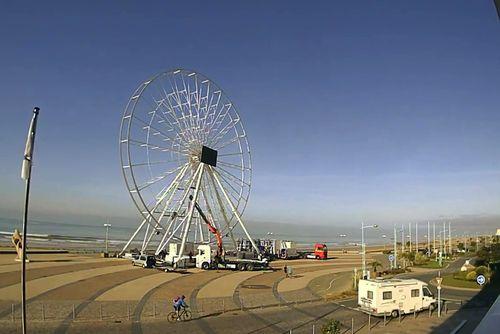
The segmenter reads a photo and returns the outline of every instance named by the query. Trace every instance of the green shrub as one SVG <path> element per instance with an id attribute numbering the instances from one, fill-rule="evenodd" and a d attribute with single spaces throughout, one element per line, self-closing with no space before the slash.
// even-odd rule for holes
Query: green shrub
<path id="1" fill-rule="evenodd" d="M 415 256 L 414 263 L 417 265 L 422 265 L 428 262 L 429 261 L 428 257 L 420 253 L 416 253 Z"/>
<path id="2" fill-rule="evenodd" d="M 475 269 L 475 270 L 478 275 L 486 275 L 489 271 L 487 267 L 485 266 L 480 266 Z"/>
<path id="3" fill-rule="evenodd" d="M 475 272 L 474 270 L 467 273 L 467 274 L 465 278 L 467 279 L 465 280 L 471 281 L 475 281 L 477 276 L 476 270 Z"/>
<path id="4" fill-rule="evenodd" d="M 341 325 L 340 321 L 331 319 L 321 328 L 322 334 L 340 334 L 341 330 Z"/>

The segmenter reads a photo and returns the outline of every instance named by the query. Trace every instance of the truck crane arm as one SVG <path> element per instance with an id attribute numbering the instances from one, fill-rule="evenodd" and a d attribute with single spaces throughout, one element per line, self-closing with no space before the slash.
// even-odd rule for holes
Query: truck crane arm
<path id="1" fill-rule="evenodd" d="M 196 209 L 197 210 L 201 217 L 207 225 L 210 232 L 215 235 L 217 243 L 218 249 L 218 255 L 221 256 L 223 255 L 223 242 L 220 233 L 215 227 L 208 219 L 203 212 L 197 202 L 193 202 Z M 189 197 L 191 201 L 193 201 L 193 197 L 191 194 Z"/>

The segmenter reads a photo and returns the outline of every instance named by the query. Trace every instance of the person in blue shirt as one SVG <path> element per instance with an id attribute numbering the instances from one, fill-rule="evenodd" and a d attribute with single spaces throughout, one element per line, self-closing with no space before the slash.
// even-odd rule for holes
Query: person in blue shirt
<path id="1" fill-rule="evenodd" d="M 185 301 L 185 297 L 183 294 L 180 298 L 178 297 L 175 299 L 174 300 L 173 307 L 177 314 L 177 320 L 180 320 L 179 315 L 180 317 L 180 312 L 181 308 L 185 308 L 188 307 L 188 306 Z"/>

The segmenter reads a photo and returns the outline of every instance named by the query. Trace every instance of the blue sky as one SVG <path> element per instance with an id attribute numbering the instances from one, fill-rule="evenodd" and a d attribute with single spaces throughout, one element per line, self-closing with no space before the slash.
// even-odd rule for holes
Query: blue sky
<path id="1" fill-rule="evenodd" d="M 141 81 L 165 69 L 188 68 L 200 71 L 218 83 L 238 106 L 249 136 L 254 168 L 252 192 L 246 215 L 247 220 L 325 224 L 353 224 L 362 219 L 386 224 L 467 215 L 500 215 L 500 25 L 492 1 L 342 1 L 271 1 L 233 2 L 179 1 L 37 2 L 3 2 L 0 14 L 0 205 L 0 216 L 20 216 L 24 186 L 19 176 L 23 147 L 32 106 L 41 106 L 32 191 L 33 216 L 66 221 L 78 215 L 124 217 L 135 221 L 136 211 L 125 190 L 119 165 L 118 138 L 120 118 L 130 94 Z"/>

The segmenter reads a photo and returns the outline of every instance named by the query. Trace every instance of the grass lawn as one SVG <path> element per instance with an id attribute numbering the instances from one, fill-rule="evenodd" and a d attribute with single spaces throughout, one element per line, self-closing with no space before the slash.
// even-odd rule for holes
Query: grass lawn
<path id="1" fill-rule="evenodd" d="M 443 276 L 443 280 L 441 284 L 454 287 L 465 288 L 480 289 L 481 287 L 474 281 L 470 281 L 459 279 L 457 279 L 453 276 L 456 274 L 451 274 Z"/>
<path id="2" fill-rule="evenodd" d="M 436 261 L 431 260 L 422 265 L 415 265 L 415 267 L 424 268 L 434 269 L 438 269 L 446 267 L 446 265 L 450 262 L 448 261 L 443 261 L 443 265 L 444 266 L 440 267 L 438 262 Z"/>

